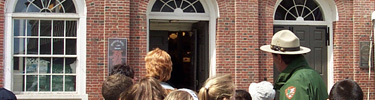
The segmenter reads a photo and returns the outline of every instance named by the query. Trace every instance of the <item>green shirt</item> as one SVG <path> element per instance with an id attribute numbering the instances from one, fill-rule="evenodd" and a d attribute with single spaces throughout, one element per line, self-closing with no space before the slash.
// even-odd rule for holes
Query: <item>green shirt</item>
<path id="1" fill-rule="evenodd" d="M 324 82 L 319 73 L 312 69 L 311 69 L 303 56 L 299 56 L 296 60 L 291 62 L 287 67 L 286 69 L 281 72 L 277 81 L 275 84 L 276 91 L 280 91 L 280 97 L 279 95 L 280 100 L 327 100 L 328 97 L 327 88 Z"/>

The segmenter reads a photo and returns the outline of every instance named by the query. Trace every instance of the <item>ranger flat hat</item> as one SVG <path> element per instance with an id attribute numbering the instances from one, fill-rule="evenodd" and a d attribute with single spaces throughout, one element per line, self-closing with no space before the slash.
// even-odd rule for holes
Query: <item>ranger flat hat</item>
<path id="1" fill-rule="evenodd" d="M 272 38 L 271 44 L 269 45 L 264 45 L 259 48 L 263 51 L 264 51 L 277 54 L 293 55 L 298 54 L 303 54 L 307 53 L 311 51 L 310 49 L 306 47 L 300 46 L 300 42 L 298 37 L 292 32 L 288 30 L 281 30 L 274 34 L 274 35 Z"/>

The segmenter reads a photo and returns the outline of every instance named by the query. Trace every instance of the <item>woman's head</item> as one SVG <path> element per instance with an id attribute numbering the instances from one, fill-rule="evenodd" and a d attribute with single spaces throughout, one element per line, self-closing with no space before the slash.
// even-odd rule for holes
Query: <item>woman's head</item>
<path id="1" fill-rule="evenodd" d="M 146 76 L 151 77 L 153 77 L 159 80 L 164 82 L 170 79 L 171 75 L 172 67 L 172 63 L 170 55 L 166 52 L 158 48 L 157 48 L 153 50 L 149 52 L 148 52 L 145 58 L 146 66 L 146 72 L 147 72 Z"/>
<path id="2" fill-rule="evenodd" d="M 157 80 L 152 77 L 146 77 L 142 79 L 141 79 L 138 83 L 133 85 L 126 93 L 121 94 L 121 100 L 163 100 L 166 95 L 166 93 L 165 91 L 160 84 L 159 80 Z"/>
<path id="3" fill-rule="evenodd" d="M 211 78 L 207 79 L 205 83 L 201 89 L 200 88 L 199 95 L 199 99 L 202 100 L 219 100 L 228 99 L 232 97 L 233 96 L 235 87 L 233 82 L 232 81 L 232 77 L 229 75 L 231 74 L 225 74 L 227 75 L 218 76 Z"/>
<path id="4" fill-rule="evenodd" d="M 169 93 L 164 100 L 198 100 L 198 97 L 195 92 L 189 89 L 177 89 L 179 90 L 175 90 Z"/>

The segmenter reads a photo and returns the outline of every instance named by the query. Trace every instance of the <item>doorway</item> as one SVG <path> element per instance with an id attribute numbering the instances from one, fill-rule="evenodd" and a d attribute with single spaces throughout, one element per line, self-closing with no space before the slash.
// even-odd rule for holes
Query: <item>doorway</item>
<path id="1" fill-rule="evenodd" d="M 149 50 L 153 50 L 155 48 L 159 48 L 166 51 L 171 57 L 173 65 L 172 68 L 171 79 L 167 82 L 175 88 L 188 88 L 194 90 L 198 90 L 202 85 L 209 75 L 208 70 L 209 72 L 208 47 L 208 21 L 179 20 L 150 20 L 149 43 Z"/>
<path id="2" fill-rule="evenodd" d="M 308 53 L 304 55 L 310 66 L 312 68 L 319 72 L 323 79 L 326 85 L 327 83 L 327 47 L 329 42 L 328 35 L 329 33 L 327 32 L 328 30 L 327 26 L 320 26 L 300 25 L 275 25 L 274 28 L 274 33 L 284 29 L 287 29 L 295 33 L 295 34 L 300 40 L 300 45 L 311 49 L 311 52 Z M 280 73 L 274 67 L 274 77 L 277 78 Z"/>

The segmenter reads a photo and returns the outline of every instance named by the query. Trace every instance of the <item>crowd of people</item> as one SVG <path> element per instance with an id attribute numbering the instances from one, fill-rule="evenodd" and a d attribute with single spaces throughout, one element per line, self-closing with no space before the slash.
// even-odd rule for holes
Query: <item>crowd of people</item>
<path id="1" fill-rule="evenodd" d="M 300 46 L 299 39 L 294 33 L 288 30 L 283 30 L 274 34 L 270 45 L 261 46 L 260 49 L 267 52 L 272 53 L 273 59 L 276 69 L 281 73 L 274 84 L 264 81 L 257 83 L 251 83 L 248 91 L 244 90 L 236 90 L 231 74 L 226 74 L 214 76 L 207 79 L 202 87 L 197 91 L 185 88 L 177 89 L 165 82 L 170 79 L 172 70 L 172 61 L 170 55 L 166 52 L 157 48 L 147 53 L 145 60 L 146 75 L 137 82 L 134 80 L 134 69 L 126 64 L 115 65 L 110 72 L 110 76 L 103 82 L 102 91 L 103 97 L 107 100 L 235 100 L 274 100 L 276 96 L 280 100 L 359 100 L 363 100 L 363 92 L 359 86 L 355 81 L 349 79 L 345 79 L 337 82 L 332 88 L 328 96 L 327 88 L 319 73 L 310 67 L 303 55 L 311 51 L 309 48 Z"/>

